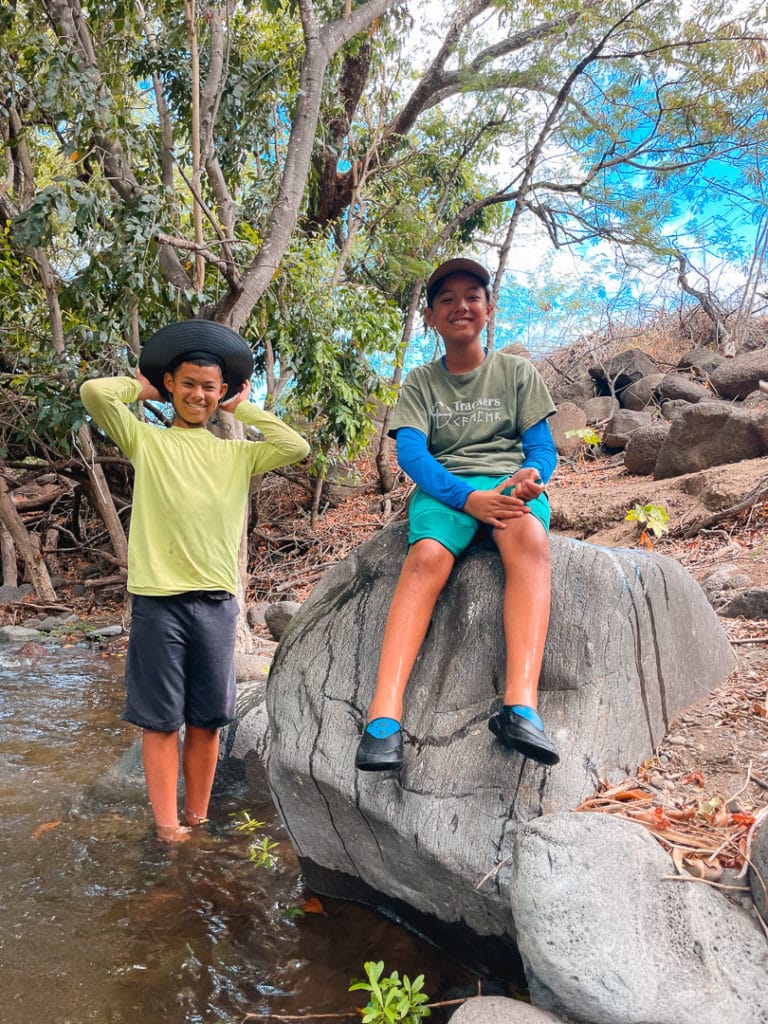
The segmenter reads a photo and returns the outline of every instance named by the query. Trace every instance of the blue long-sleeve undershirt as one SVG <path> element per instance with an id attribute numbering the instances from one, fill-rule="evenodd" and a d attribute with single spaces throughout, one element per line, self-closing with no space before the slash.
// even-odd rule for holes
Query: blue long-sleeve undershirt
<path id="1" fill-rule="evenodd" d="M 398 461 L 401 467 L 421 489 L 454 509 L 461 510 L 474 489 L 467 481 L 445 469 L 428 450 L 426 434 L 416 428 L 404 427 L 398 430 L 396 438 Z M 557 454 L 548 422 L 545 418 L 525 431 L 521 436 L 524 458 L 521 468 L 536 467 L 543 482 L 547 484 L 557 463 Z"/>

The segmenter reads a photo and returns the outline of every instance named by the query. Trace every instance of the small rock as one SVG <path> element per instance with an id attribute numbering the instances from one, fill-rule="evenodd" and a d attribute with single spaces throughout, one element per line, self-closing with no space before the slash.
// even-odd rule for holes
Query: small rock
<path id="1" fill-rule="evenodd" d="M 287 627 L 292 619 L 302 606 L 299 602 L 289 601 L 281 601 L 269 606 L 265 612 L 265 622 L 271 634 L 275 640 L 280 640 Z"/>
<path id="2" fill-rule="evenodd" d="M 702 582 L 702 587 L 708 595 L 728 590 L 735 590 L 749 587 L 749 577 L 729 567 L 725 566 L 712 571 Z"/>
<path id="3" fill-rule="evenodd" d="M 256 626 L 261 626 L 266 624 L 265 614 L 267 609 L 270 607 L 269 602 L 258 602 L 248 607 L 246 615 L 248 624 L 252 628 Z"/>
<path id="4" fill-rule="evenodd" d="M 749 588 L 736 594 L 718 608 L 718 614 L 724 617 L 733 618 L 740 617 L 753 620 L 768 618 L 768 588 Z"/>
<path id="5" fill-rule="evenodd" d="M 517 999 L 498 996 L 478 996 L 469 999 L 460 1006 L 450 1018 L 453 1024 L 558 1024 L 566 1019 Z"/>
<path id="6" fill-rule="evenodd" d="M 661 790 L 671 791 L 675 789 L 675 786 L 673 782 L 658 773 L 652 773 L 649 778 L 649 784 L 655 788 Z"/>
<path id="7" fill-rule="evenodd" d="M 687 738 L 683 736 L 676 734 L 671 735 L 667 736 L 665 742 L 670 745 L 683 746 L 688 746 L 689 742 Z"/>
<path id="8" fill-rule="evenodd" d="M 33 640 L 25 642 L 17 653 L 20 658 L 36 658 L 44 655 L 47 653 L 45 647 L 41 644 Z"/>
<path id="9" fill-rule="evenodd" d="M 265 680 L 268 675 L 271 663 L 272 657 L 257 653 L 250 654 L 246 653 L 235 653 L 235 671 L 237 682 Z"/>
<path id="10" fill-rule="evenodd" d="M 77 616 L 69 615 L 62 615 L 58 616 L 48 616 L 41 619 L 37 624 L 37 628 L 43 631 L 51 631 L 59 629 L 73 621 L 79 621 Z"/>
<path id="11" fill-rule="evenodd" d="M 0 642 L 14 642 L 38 639 L 43 638 L 39 630 L 21 626 L 2 626 L 0 629 Z"/>
<path id="12" fill-rule="evenodd" d="M 104 626 L 92 630 L 86 634 L 89 640 L 107 639 L 120 636 L 124 631 L 122 625 L 118 623 L 111 625 Z"/>

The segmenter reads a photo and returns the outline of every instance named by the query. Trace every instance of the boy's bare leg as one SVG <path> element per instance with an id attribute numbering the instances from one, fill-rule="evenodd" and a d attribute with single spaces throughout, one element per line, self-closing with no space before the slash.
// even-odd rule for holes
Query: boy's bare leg
<path id="1" fill-rule="evenodd" d="M 414 663 L 426 634 L 437 599 L 446 583 L 455 562 L 454 556 L 440 543 L 431 539 L 423 539 L 411 545 L 403 565 L 388 613 L 379 661 L 374 697 L 368 709 L 368 721 L 383 717 L 401 720 L 404 692 Z"/>
<path id="2" fill-rule="evenodd" d="M 188 830 L 181 828 L 178 821 L 177 785 L 179 764 L 178 743 L 178 730 L 171 732 L 159 732 L 144 730 L 142 734 L 142 755 L 148 795 L 154 818 L 158 837 L 164 841 L 171 842 L 183 841 L 188 835 Z"/>
<path id="3" fill-rule="evenodd" d="M 542 525 L 533 515 L 529 514 L 509 521 L 504 530 L 495 530 L 493 535 L 502 559 L 505 575 L 503 615 L 507 660 L 504 705 L 526 705 L 536 710 L 538 699 L 538 685 L 549 621 L 551 592 L 551 570 L 548 538 Z"/>
<path id="4" fill-rule="evenodd" d="M 219 743 L 219 730 L 186 725 L 182 756 L 182 767 L 185 789 L 184 821 L 187 826 L 198 826 L 207 816 L 210 797 L 218 759 Z"/>

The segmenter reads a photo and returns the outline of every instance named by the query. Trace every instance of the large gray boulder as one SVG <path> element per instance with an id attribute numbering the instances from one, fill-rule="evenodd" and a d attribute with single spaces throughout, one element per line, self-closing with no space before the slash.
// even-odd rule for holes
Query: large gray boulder
<path id="1" fill-rule="evenodd" d="M 667 374 L 660 381 L 656 390 L 656 394 L 661 401 L 671 401 L 680 400 L 692 403 L 710 400 L 716 397 L 707 388 L 686 376 L 682 374 Z"/>
<path id="2" fill-rule="evenodd" d="M 749 852 L 750 862 L 748 871 L 751 893 L 756 911 L 768 927 L 768 823 L 768 809 L 763 809 L 756 821 L 751 848 Z"/>
<path id="3" fill-rule="evenodd" d="M 653 359 L 640 349 L 629 349 L 620 353 L 603 363 L 589 368 L 589 374 L 595 380 L 598 394 L 604 394 L 609 393 L 619 395 L 627 388 L 642 379 L 657 372 L 658 368 L 656 363 Z"/>
<path id="4" fill-rule="evenodd" d="M 563 377 L 557 380 L 548 387 L 553 400 L 559 408 L 562 403 L 571 402 L 580 405 L 585 401 L 595 396 L 595 385 L 593 379 L 586 374 L 573 381 L 566 381 Z"/>
<path id="5" fill-rule="evenodd" d="M 23 584 L 17 587 L 9 584 L 0 585 L 0 605 L 9 604 L 20 602 L 22 598 L 35 592 L 32 584 Z"/>
<path id="6" fill-rule="evenodd" d="M 717 465 L 759 457 L 766 452 L 757 424 L 758 413 L 745 411 L 726 403 L 706 402 L 692 405 L 673 420 L 669 432 L 659 453 L 654 473 L 657 480 L 694 472 Z"/>
<path id="7" fill-rule="evenodd" d="M 553 440 L 558 452 L 562 455 L 571 455 L 578 451 L 582 444 L 580 437 L 571 432 L 583 430 L 587 428 L 587 416 L 581 407 L 571 402 L 563 402 L 549 420 Z"/>
<path id="8" fill-rule="evenodd" d="M 739 355 L 720 364 L 711 375 L 711 382 L 717 393 L 723 397 L 730 398 L 743 398 L 759 387 L 759 381 L 768 379 L 768 348 L 762 348 L 757 350 Z"/>
<path id="9" fill-rule="evenodd" d="M 633 411 L 626 409 L 620 409 L 611 418 L 605 427 L 603 443 L 607 449 L 623 449 L 626 445 L 633 432 L 643 427 L 649 426 L 653 421 L 651 413 L 644 411 Z"/>
<path id="10" fill-rule="evenodd" d="M 629 410 L 641 411 L 654 402 L 657 388 L 666 376 L 662 373 L 653 373 L 640 379 L 625 389 L 621 395 L 621 406 Z"/>
<path id="11" fill-rule="evenodd" d="M 587 419 L 587 424 L 595 424 L 609 420 L 619 409 L 619 403 L 617 399 L 611 396 L 600 396 L 589 399 L 581 405 Z"/>
<path id="12" fill-rule="evenodd" d="M 703 592 L 677 562 L 648 552 L 598 547 L 559 536 L 551 537 L 553 593 L 551 620 L 540 685 L 540 709 L 563 760 L 555 769 L 544 769 L 501 747 L 486 728 L 489 715 L 500 703 L 505 658 L 502 624 L 502 568 L 495 547 L 479 546 L 460 559 L 441 597 L 406 694 L 404 767 L 400 773 L 362 774 L 354 770 L 354 756 L 366 708 L 371 698 L 384 621 L 406 548 L 406 523 L 384 530 L 327 573 L 287 629 L 274 660 L 267 687 L 271 740 L 268 768 L 270 788 L 311 886 L 325 893 L 357 897 L 377 906 L 387 902 L 424 930 L 470 929 L 469 955 L 497 956 L 494 971 L 515 966 L 514 933 L 503 876 L 478 889 L 480 879 L 511 854 L 520 821 L 573 806 L 593 791 L 596 778 L 621 779 L 652 753 L 674 716 L 724 679 L 734 665 L 731 648 Z"/>
<path id="13" fill-rule="evenodd" d="M 653 473 L 658 456 L 669 431 L 669 423 L 653 423 L 639 428 L 630 434 L 625 447 L 624 469 L 630 474 L 649 475 Z"/>
<path id="14" fill-rule="evenodd" d="M 602 814 L 562 813 L 520 826 L 511 867 L 510 898 L 532 1001 L 542 1008 L 596 1024 L 766 1024 L 768 1020 L 768 945 L 753 916 L 729 901 L 722 893 L 690 880 L 668 880 L 676 874 L 671 858 L 642 826 Z"/>
<path id="15" fill-rule="evenodd" d="M 702 347 L 691 350 L 682 357 L 677 364 L 679 369 L 690 369 L 696 371 L 700 376 L 708 378 L 722 363 L 726 362 L 726 358 L 710 348 Z"/>

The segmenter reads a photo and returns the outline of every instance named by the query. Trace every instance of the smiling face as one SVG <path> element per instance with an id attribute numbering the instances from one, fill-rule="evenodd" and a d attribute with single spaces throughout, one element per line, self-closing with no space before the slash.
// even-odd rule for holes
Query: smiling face
<path id="1" fill-rule="evenodd" d="M 194 428 L 205 427 L 208 420 L 216 410 L 227 389 L 227 385 L 223 380 L 219 365 L 206 365 L 202 366 L 183 361 L 172 373 L 165 373 L 164 384 L 170 396 L 174 410 L 173 426 L 185 428 Z"/>
<path id="2" fill-rule="evenodd" d="M 479 280 L 470 274 L 461 273 L 447 275 L 440 284 L 439 290 L 425 312 L 425 318 L 428 325 L 434 328 L 443 339 L 447 350 L 452 346 L 466 346 L 480 343 L 480 337 L 491 315 L 492 307 L 485 288 Z"/>

